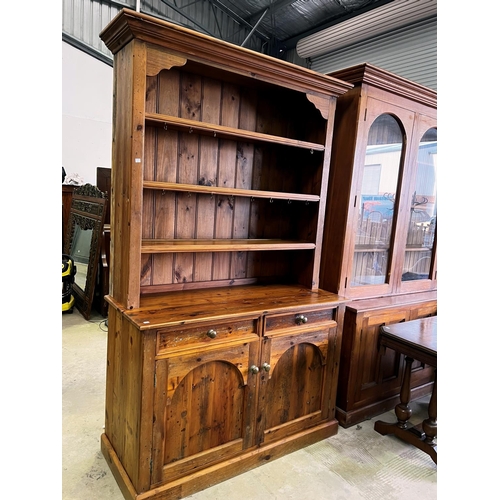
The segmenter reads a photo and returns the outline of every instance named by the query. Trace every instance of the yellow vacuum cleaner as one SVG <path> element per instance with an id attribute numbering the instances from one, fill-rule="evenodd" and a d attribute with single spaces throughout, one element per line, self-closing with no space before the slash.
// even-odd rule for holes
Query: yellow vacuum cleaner
<path id="1" fill-rule="evenodd" d="M 68 255 L 62 253 L 62 312 L 72 313 L 75 300 L 72 294 L 72 286 L 74 282 L 74 278 L 76 274 L 76 267 L 73 259 Z"/>

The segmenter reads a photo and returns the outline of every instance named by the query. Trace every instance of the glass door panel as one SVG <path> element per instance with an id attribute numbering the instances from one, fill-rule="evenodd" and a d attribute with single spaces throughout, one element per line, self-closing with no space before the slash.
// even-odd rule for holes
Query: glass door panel
<path id="1" fill-rule="evenodd" d="M 351 286 L 376 285 L 388 283 L 388 272 L 390 268 L 392 234 L 395 221 L 395 206 L 397 206 L 397 189 L 399 182 L 403 141 L 403 135 L 400 124 L 392 115 L 384 114 L 376 118 L 369 130 L 362 181 L 355 244 Z"/>
<path id="2" fill-rule="evenodd" d="M 422 137 L 419 144 L 415 189 L 412 195 L 410 211 L 410 219 L 407 236 L 404 262 L 403 267 L 402 281 L 407 281 L 423 279 L 429 279 L 436 227 L 437 213 L 437 187 L 436 183 L 437 155 L 437 128 L 431 128 Z"/>

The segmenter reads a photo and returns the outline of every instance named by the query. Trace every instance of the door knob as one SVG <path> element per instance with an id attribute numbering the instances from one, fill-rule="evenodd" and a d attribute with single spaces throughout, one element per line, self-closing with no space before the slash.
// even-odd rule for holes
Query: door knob
<path id="1" fill-rule="evenodd" d="M 295 319 L 297 324 L 303 324 L 307 323 L 308 320 L 306 316 L 301 314 L 302 315 L 297 315 Z"/>
<path id="2" fill-rule="evenodd" d="M 209 329 L 206 335 L 211 338 L 213 339 L 216 338 L 217 334 L 217 333 L 214 329 L 210 329 L 210 331 Z"/>

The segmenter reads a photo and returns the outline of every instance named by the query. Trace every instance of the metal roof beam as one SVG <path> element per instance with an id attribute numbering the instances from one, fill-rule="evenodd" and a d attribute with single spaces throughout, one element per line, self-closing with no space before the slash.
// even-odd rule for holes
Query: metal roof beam
<path id="1" fill-rule="evenodd" d="M 244 47 L 246 43 L 253 34 L 256 29 L 263 19 L 267 13 L 269 9 L 266 9 L 259 19 L 254 27 L 250 32 L 242 43 L 241 46 Z"/>
<path id="2" fill-rule="evenodd" d="M 253 25 L 245 19 L 240 16 L 235 12 L 225 5 L 218 0 L 208 0 L 210 3 L 233 19 L 233 20 L 239 24 L 243 24 L 250 29 L 254 29 Z M 257 29 L 256 29 L 254 34 L 258 36 L 265 41 L 268 41 L 271 37 Z"/>
<path id="3" fill-rule="evenodd" d="M 216 35 L 211 32 L 204 26 L 200 24 L 200 23 L 190 16 L 182 11 L 182 9 L 173 4 L 167 0 L 161 0 L 162 4 L 163 3 L 187 19 L 199 28 L 209 35 L 217 39 Z"/>

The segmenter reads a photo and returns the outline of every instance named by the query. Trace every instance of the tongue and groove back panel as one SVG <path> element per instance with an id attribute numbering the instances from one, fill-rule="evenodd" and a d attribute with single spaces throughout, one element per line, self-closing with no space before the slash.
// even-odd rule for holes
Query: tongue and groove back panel
<path id="1" fill-rule="evenodd" d="M 197 240 L 200 244 L 205 240 L 277 240 L 307 242 L 313 249 L 288 251 L 242 251 L 143 253 L 141 269 L 141 292 L 162 291 L 204 283 L 204 285 L 246 283 L 263 280 L 300 282 L 302 272 L 311 272 L 307 262 L 317 242 L 318 201 L 265 198 L 206 192 L 198 193 L 146 188 L 143 194 L 143 212 L 142 239 Z M 150 126 L 145 125 L 144 180 L 198 186 L 232 188 L 283 193 L 313 195 L 319 198 L 322 178 L 323 152 L 260 142 L 218 137 L 218 132 L 201 134 L 191 129 L 181 130 L 174 125 Z M 195 74 L 176 67 L 146 78 L 146 113 L 177 118 L 280 137 L 322 144 L 325 140 L 325 121 L 318 110 L 303 94 L 283 89 L 264 92 L 235 83 Z"/>

